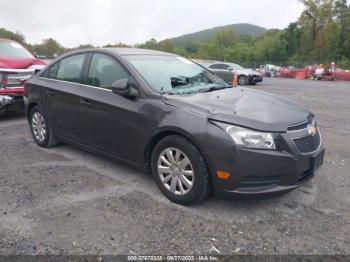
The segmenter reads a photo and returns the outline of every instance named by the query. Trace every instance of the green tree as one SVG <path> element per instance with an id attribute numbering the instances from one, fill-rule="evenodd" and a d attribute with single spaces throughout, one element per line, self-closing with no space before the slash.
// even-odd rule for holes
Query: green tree
<path id="1" fill-rule="evenodd" d="M 5 29 L 6 28 L 0 28 L 0 38 L 10 39 L 18 42 L 22 44 L 25 43 L 25 39 L 24 35 L 17 31 L 14 33 L 10 31 Z"/>
<path id="2" fill-rule="evenodd" d="M 350 61 L 350 5 L 348 6 L 346 0 L 337 0 L 335 3 L 335 7 L 334 9 L 336 20 L 339 26 L 339 37 L 337 42 L 338 52 L 338 57 L 343 57 L 343 59 L 349 59 Z"/>
<path id="3" fill-rule="evenodd" d="M 43 55 L 47 57 L 48 58 L 52 58 L 65 52 L 66 50 L 64 47 L 55 40 L 51 38 L 47 38 L 49 39 L 44 39 L 41 44 L 37 45 L 34 46 L 35 53 L 38 55 Z"/>
<path id="4" fill-rule="evenodd" d="M 168 39 L 159 42 L 158 43 L 156 39 L 153 38 L 149 40 L 142 44 L 139 44 L 135 45 L 135 47 L 149 49 L 158 50 L 168 52 L 174 52 L 175 50 L 175 48 L 172 41 Z"/>
<path id="5" fill-rule="evenodd" d="M 113 44 L 108 44 L 103 47 L 113 47 L 117 48 L 120 47 L 124 48 L 125 47 L 126 48 L 131 46 L 120 42 L 119 43 Z"/>
<path id="6" fill-rule="evenodd" d="M 317 60 L 319 61 L 334 56 L 335 53 L 329 49 L 329 52 L 332 52 L 332 55 L 326 54 L 325 53 L 326 48 L 334 48 L 333 44 L 330 43 L 330 41 L 334 40 L 335 36 L 331 30 L 337 30 L 337 29 L 334 23 L 334 6 L 335 0 L 302 0 L 305 6 L 305 9 L 299 18 L 298 23 L 301 28 L 302 32 L 301 39 L 300 55 L 307 60 Z"/>
<path id="7" fill-rule="evenodd" d="M 242 43 L 250 45 L 254 44 L 254 43 L 256 39 L 257 38 L 251 35 L 243 34 L 245 35 L 240 35 L 239 38 L 239 42 Z"/>
<path id="8" fill-rule="evenodd" d="M 160 41 L 157 46 L 156 49 L 161 51 L 168 52 L 174 52 L 175 50 L 175 48 L 173 42 L 171 40 L 165 39 L 167 40 Z"/>
<path id="9" fill-rule="evenodd" d="M 254 52 L 252 46 L 248 46 L 250 45 L 243 43 L 239 43 L 234 46 L 229 48 L 226 50 L 227 54 L 227 57 L 226 57 L 228 61 L 231 61 L 236 63 L 245 65 L 250 64 L 255 61 L 254 56 Z"/>
<path id="10" fill-rule="evenodd" d="M 319 32 L 315 41 L 315 52 L 318 59 L 324 63 L 329 63 L 333 61 L 333 60 L 337 58 L 337 48 L 339 33 L 339 26 L 334 22 L 330 22 Z"/>
<path id="11" fill-rule="evenodd" d="M 157 43 L 156 39 L 153 38 L 149 40 L 142 44 L 138 44 L 134 46 L 140 48 L 151 49 L 156 50 L 158 45 L 158 41 Z"/>
<path id="12" fill-rule="evenodd" d="M 228 28 L 221 31 L 220 31 L 215 35 L 214 40 L 215 44 L 216 44 L 221 48 L 225 48 L 230 47 L 236 44 L 239 40 L 239 36 L 235 31 L 233 28 Z"/>
<path id="13" fill-rule="evenodd" d="M 270 30 L 266 32 L 263 36 L 258 39 L 254 45 L 254 55 L 257 62 L 262 63 L 271 62 L 277 63 L 288 60 L 288 55 L 286 49 L 287 43 L 282 37 L 282 31 L 276 29 L 274 30 Z"/>
<path id="14" fill-rule="evenodd" d="M 288 27 L 284 30 L 281 36 L 282 41 L 285 41 L 286 43 L 286 51 L 289 57 L 293 56 L 294 55 L 299 51 L 301 44 L 301 35 L 302 33 L 300 28 L 297 23 L 290 23 Z"/>
<path id="15" fill-rule="evenodd" d="M 185 45 L 185 48 L 183 49 L 187 50 L 185 51 L 191 54 L 193 54 L 197 52 L 198 52 L 199 46 L 198 44 L 189 42 Z"/>

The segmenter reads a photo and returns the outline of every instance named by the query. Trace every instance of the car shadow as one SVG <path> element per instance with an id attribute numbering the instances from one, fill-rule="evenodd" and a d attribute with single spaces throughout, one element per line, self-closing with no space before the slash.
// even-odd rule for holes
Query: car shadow
<path id="1" fill-rule="evenodd" d="M 25 113 L 23 112 L 6 112 L 5 114 L 1 115 L 0 116 L 0 121 L 12 120 L 23 119 L 25 117 Z"/>

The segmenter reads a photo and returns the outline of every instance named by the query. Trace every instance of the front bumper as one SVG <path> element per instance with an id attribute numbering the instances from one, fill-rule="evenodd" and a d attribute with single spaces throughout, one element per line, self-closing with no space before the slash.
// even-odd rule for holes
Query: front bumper
<path id="1" fill-rule="evenodd" d="M 23 95 L 14 94 L 1 94 L 0 97 L 0 113 L 11 112 L 16 112 L 23 111 L 24 109 Z"/>
<path id="2" fill-rule="evenodd" d="M 250 83 L 254 83 L 261 82 L 263 81 L 263 77 L 259 75 L 249 75 L 248 78 Z"/>
<path id="3" fill-rule="evenodd" d="M 288 192 L 300 186 L 310 180 L 315 175 L 317 170 L 323 163 L 323 158 L 325 150 L 321 144 L 317 151 L 309 154 L 304 154 L 298 153 L 296 149 L 289 152 L 285 151 L 276 151 L 248 149 L 238 148 L 240 149 L 227 148 L 223 151 L 211 153 L 209 159 L 213 179 L 214 191 L 215 195 L 225 197 L 241 197 L 274 195 L 273 194 Z M 229 180 L 220 180 L 215 175 L 216 170 L 222 170 L 231 174 Z"/>

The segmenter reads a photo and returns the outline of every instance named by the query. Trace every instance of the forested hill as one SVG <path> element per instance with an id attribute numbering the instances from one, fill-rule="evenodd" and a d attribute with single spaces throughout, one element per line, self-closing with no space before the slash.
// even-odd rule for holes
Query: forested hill
<path id="1" fill-rule="evenodd" d="M 216 27 L 209 29 L 189 34 L 184 35 L 182 36 L 169 39 L 170 40 L 171 40 L 176 48 L 183 48 L 188 43 L 200 43 L 208 41 L 210 38 L 214 37 L 216 33 L 226 29 L 229 28 L 233 28 L 238 34 L 243 35 L 245 34 L 255 36 L 261 35 L 267 31 L 267 29 L 262 27 L 250 24 L 244 23 L 240 23 L 242 24 L 235 24 L 223 26 Z"/>

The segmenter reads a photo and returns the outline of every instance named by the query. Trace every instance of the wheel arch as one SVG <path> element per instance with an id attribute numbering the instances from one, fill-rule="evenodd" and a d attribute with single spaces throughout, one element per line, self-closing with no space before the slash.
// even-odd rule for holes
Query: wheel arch
<path id="1" fill-rule="evenodd" d="M 175 129 L 164 129 L 160 131 L 152 137 L 148 143 L 145 148 L 144 155 L 145 162 L 147 170 L 151 173 L 151 161 L 152 153 L 157 143 L 166 137 L 173 135 L 177 135 L 184 138 L 195 147 L 197 148 L 201 155 L 203 157 L 208 169 L 209 174 L 211 174 L 209 165 L 208 164 L 203 148 L 200 146 L 198 141 L 185 131 L 181 129 L 177 128 L 173 128 Z"/>
<path id="2" fill-rule="evenodd" d="M 34 101 L 30 103 L 29 103 L 27 107 L 26 108 L 26 114 L 28 121 L 29 119 L 30 115 L 29 117 L 31 111 L 35 106 L 39 106 L 40 104 L 38 102 Z"/>

